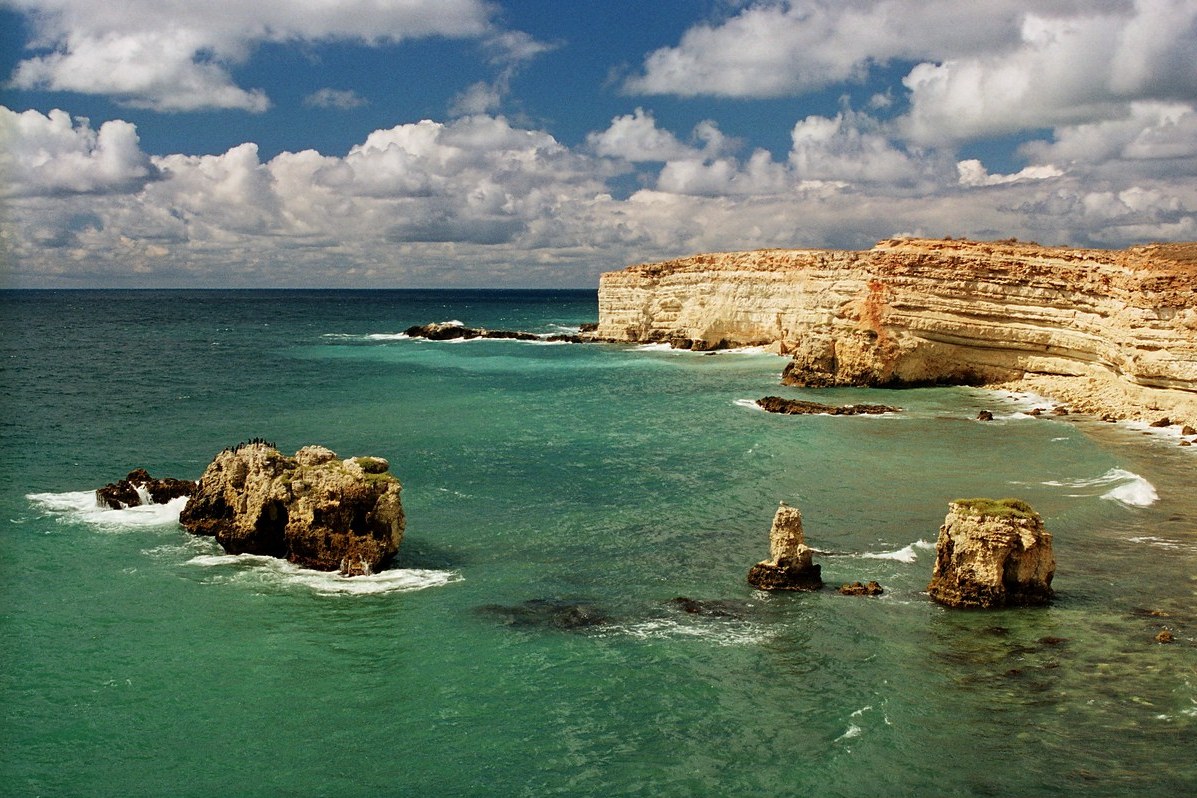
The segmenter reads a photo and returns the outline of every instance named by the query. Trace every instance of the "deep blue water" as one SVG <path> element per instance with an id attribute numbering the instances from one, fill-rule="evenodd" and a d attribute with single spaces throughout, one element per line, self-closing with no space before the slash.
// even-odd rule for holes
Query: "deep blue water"
<path id="1" fill-rule="evenodd" d="M 777 386 L 784 360 L 752 352 L 705 355 L 631 346 L 412 341 L 397 335 L 410 324 L 456 319 L 470 325 L 551 333 L 597 319 L 594 291 L 91 291 L 2 293 L 0 512 L 0 794 L 17 796 L 696 795 L 1180 795 L 1197 793 L 1196 505 L 1193 455 L 1170 439 L 1079 417 L 1033 419 L 1023 414 L 1036 400 L 970 389 L 800 391 Z M 408 531 L 395 570 L 355 582 L 254 558 L 233 558 L 181 531 L 170 508 L 100 513 L 87 493 L 135 468 L 195 479 L 219 449 L 256 436 L 288 452 L 318 442 L 344 455 L 383 455 L 403 482 Z M 1015 495 L 1032 503 L 1055 536 L 1058 599 L 1050 608 L 984 613 L 947 611 L 926 598 L 936 532 L 953 497 Z M 749 566 L 767 554 L 769 521 L 779 500 L 801 507 L 810 544 L 838 554 L 820 559 L 829 584 L 876 578 L 887 590 L 879 599 L 755 593 L 744 581 Z M 777 417 L 752 409 L 749 401 L 769 393 L 840 403 L 865 400 L 903 406 L 902 415 L 881 417 Z M 730 618 L 688 615 L 669 602 L 679 596 L 730 602 Z M 559 629 L 551 613 L 579 604 L 607 621 L 590 629 Z M 998 415 L 991 425 L 973 420 L 982 407 Z M 1167 627 L 1176 643 L 1153 641 Z"/>

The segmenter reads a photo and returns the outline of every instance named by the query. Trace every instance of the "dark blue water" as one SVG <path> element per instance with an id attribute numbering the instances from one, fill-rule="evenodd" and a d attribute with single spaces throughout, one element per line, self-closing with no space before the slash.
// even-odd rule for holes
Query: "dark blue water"
<path id="1" fill-rule="evenodd" d="M 802 391 L 777 387 L 783 360 L 754 353 L 703 355 L 627 346 L 413 341 L 398 335 L 410 324 L 457 319 L 470 325 L 553 333 L 597 318 L 594 292 L 153 292 L 4 292 L 0 482 L 0 793 L 8 795 L 893 795 L 1179 795 L 1197 792 L 1197 646 L 1194 642 L 1197 510 L 1192 454 L 1167 440 L 1081 418 L 1036 420 L 1022 414 L 1035 400 L 974 390 Z M 99 512 L 87 492 L 141 465 L 156 474 L 195 478 L 220 448 L 258 436 L 288 452 L 318 442 L 344 455 L 383 455 L 403 482 L 408 531 L 395 570 L 356 582 L 255 558 L 233 558 L 178 528 L 176 508 Z M 1058 601 L 1047 609 L 962 614 L 937 607 L 926 598 L 936 531 L 953 497 L 1019 495 L 1041 512 L 1056 541 Z M 811 544 L 840 554 L 822 559 L 827 582 L 878 579 L 887 590 L 879 599 L 759 595 L 744 582 L 749 566 L 766 555 L 769 521 L 780 499 L 802 508 Z M 776 417 L 751 409 L 750 400 L 770 393 L 834 402 L 881 401 L 906 408 L 898 417 Z M 727 616 L 692 616 L 670 602 L 680 596 L 729 602 Z M 561 619 L 579 605 L 605 622 L 572 630 Z M 994 410 L 996 424 L 973 421 L 979 408 Z M 1154 643 L 1162 628 L 1175 631 L 1175 644 Z"/>

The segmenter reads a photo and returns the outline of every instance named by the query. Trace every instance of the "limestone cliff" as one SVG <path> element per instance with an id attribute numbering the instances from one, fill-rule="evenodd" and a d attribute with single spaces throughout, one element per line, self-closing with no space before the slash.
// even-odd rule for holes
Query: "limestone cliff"
<path id="1" fill-rule="evenodd" d="M 1149 245 L 1118 251 L 1054 248 L 1016 242 L 896 239 L 883 241 L 868 251 L 780 250 L 700 255 L 606 273 L 600 279 L 598 337 L 623 341 L 697 341 L 700 348 L 724 345 L 766 345 L 792 357 L 783 377 L 788 384 L 813 387 L 847 385 L 889 386 L 946 383 L 980 384 L 1026 380 L 1026 386 L 1065 397 L 1085 410 L 1153 420 L 1166 413 L 1174 420 L 1197 425 L 1197 244 Z"/>

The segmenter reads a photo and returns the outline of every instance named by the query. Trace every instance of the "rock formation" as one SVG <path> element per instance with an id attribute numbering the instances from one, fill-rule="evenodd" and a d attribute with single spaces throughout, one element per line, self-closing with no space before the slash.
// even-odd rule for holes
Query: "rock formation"
<path id="1" fill-rule="evenodd" d="M 307 446 L 289 458 L 269 444 L 258 442 L 219 452 L 202 475 L 196 491 L 179 516 L 182 524 L 192 534 L 213 536 L 231 554 L 250 553 L 281 557 L 302 566 L 354 575 L 372 573 L 395 555 L 404 534 L 405 519 L 400 500 L 401 487 L 385 459 L 368 456 L 339 460 L 334 452 L 321 446 Z"/>
<path id="2" fill-rule="evenodd" d="M 815 402 L 789 399 L 773 396 L 767 396 L 755 401 L 759 407 L 767 412 L 790 415 L 826 414 L 831 415 L 857 415 L 880 414 L 900 412 L 901 408 L 877 404 L 869 404 L 834 406 Z"/>
<path id="3" fill-rule="evenodd" d="M 865 584 L 858 581 L 851 583 L 846 583 L 841 585 L 838 592 L 844 595 L 855 596 L 875 596 L 883 594 L 884 590 L 878 582 L 871 580 Z"/>
<path id="4" fill-rule="evenodd" d="M 170 478 L 153 478 L 146 470 L 138 468 L 132 471 L 122 480 L 106 485 L 96 491 L 97 504 L 114 509 L 119 509 L 150 504 L 164 504 L 178 497 L 191 496 L 197 487 L 195 482 Z"/>
<path id="5" fill-rule="evenodd" d="M 1149 245 L 1118 251 L 1053 248 L 1010 241 L 985 243 L 952 240 L 898 239 L 882 241 L 869 251 L 777 250 L 701 255 L 607 273 L 600 278 L 598 338 L 627 341 L 721 342 L 724 346 L 765 345 L 791 357 L 782 381 L 795 386 L 892 386 L 946 383 L 1005 383 L 1057 397 L 1084 413 L 1153 420 L 1166 413 L 1171 420 L 1197 425 L 1197 244 Z"/>
<path id="6" fill-rule="evenodd" d="M 822 567 L 812 562 L 813 550 L 805 545 L 802 518 L 799 509 L 786 505 L 783 501 L 775 514 L 770 532 L 770 558 L 755 565 L 749 570 L 748 583 L 761 590 L 819 590 L 823 584 L 820 573 Z"/>
<path id="7" fill-rule="evenodd" d="M 1051 584 L 1055 569 L 1051 534 L 1045 531 L 1041 517 L 1025 503 L 1018 500 L 969 499 L 952 502 L 944 524 L 939 531 L 936 560 L 928 592 L 935 601 L 952 607 L 987 608 L 1010 606 L 1033 606 L 1047 603 L 1053 595 Z"/>
<path id="8" fill-rule="evenodd" d="M 529 332 L 466 327 L 454 322 L 433 323 L 411 326 L 403 332 L 409 337 L 440 341 L 451 340 L 470 340 L 479 338 L 553 342 L 580 343 L 587 342 L 592 339 L 582 335 L 558 333 L 547 335 L 540 335 Z"/>

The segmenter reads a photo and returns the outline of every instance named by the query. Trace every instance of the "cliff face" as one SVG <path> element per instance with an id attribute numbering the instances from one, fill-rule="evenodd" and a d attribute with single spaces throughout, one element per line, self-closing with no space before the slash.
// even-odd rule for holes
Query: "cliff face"
<path id="1" fill-rule="evenodd" d="M 762 344 L 793 357 L 783 377 L 788 384 L 813 386 L 1004 382 L 1018 380 L 1049 393 L 1062 393 L 1082 409 L 1145 417 L 1171 411 L 1176 420 L 1197 421 L 1197 244 L 1155 245 L 1116 251 L 1051 248 L 1015 242 L 988 243 L 895 238 L 866 251 L 774 250 L 696 256 L 604 274 L 600 280 L 598 337 L 630 341 L 700 340 L 706 347 L 723 340 L 727 345 Z"/>

